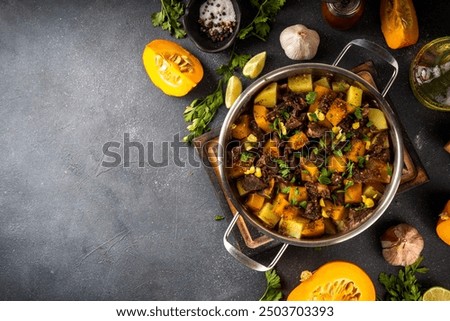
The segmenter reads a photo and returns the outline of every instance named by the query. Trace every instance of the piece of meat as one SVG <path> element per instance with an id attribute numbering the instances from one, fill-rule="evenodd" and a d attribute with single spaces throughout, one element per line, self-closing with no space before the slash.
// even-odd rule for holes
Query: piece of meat
<path id="1" fill-rule="evenodd" d="M 329 129 L 325 127 L 318 124 L 314 122 L 310 122 L 308 125 L 308 128 L 306 134 L 308 137 L 315 138 L 319 138 L 323 137 L 328 130 Z"/>
<path id="2" fill-rule="evenodd" d="M 291 116 L 286 122 L 285 126 L 288 131 L 295 129 L 297 129 L 301 127 L 303 123 L 304 122 L 300 119 L 294 116 Z"/>
<path id="3" fill-rule="evenodd" d="M 256 191 L 264 189 L 267 185 L 260 179 L 253 175 L 245 175 L 241 182 L 242 182 L 242 187 L 245 191 L 249 192 Z"/>
<path id="4" fill-rule="evenodd" d="M 321 218 L 321 207 L 318 201 L 311 201 L 310 203 L 309 201 L 304 212 L 303 211 L 300 215 L 308 219 L 312 220 L 316 220 L 320 218 Z"/>
<path id="5" fill-rule="evenodd" d="M 349 211 L 348 216 L 344 221 L 344 225 L 343 227 L 344 231 L 352 230 L 358 226 L 367 219 L 372 212 L 372 211 L 373 210 L 365 208 L 367 209 L 357 209 L 359 210 L 351 209 Z"/>
<path id="6" fill-rule="evenodd" d="M 304 184 L 307 190 L 308 194 L 308 195 L 311 199 L 326 198 L 330 198 L 330 191 L 328 187 L 328 186 L 321 184 L 317 182 L 308 182 Z"/>

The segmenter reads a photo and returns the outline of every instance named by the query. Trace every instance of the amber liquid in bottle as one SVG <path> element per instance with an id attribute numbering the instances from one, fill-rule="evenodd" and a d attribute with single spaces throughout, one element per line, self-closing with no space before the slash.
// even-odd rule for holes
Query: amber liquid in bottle
<path id="1" fill-rule="evenodd" d="M 353 27 L 360 19 L 363 13 L 364 9 L 364 0 L 322 0 L 322 14 L 324 18 L 328 23 L 332 27 L 339 30 L 347 30 Z"/>

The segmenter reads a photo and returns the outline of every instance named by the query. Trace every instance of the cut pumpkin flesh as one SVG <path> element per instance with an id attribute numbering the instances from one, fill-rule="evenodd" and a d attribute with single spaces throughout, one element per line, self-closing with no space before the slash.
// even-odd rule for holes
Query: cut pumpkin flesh
<path id="1" fill-rule="evenodd" d="M 308 278 L 299 284 L 288 296 L 287 301 L 375 301 L 376 295 L 374 284 L 366 272 L 356 265 L 350 262 L 340 261 L 333 261 L 323 265 L 318 269 Z"/>

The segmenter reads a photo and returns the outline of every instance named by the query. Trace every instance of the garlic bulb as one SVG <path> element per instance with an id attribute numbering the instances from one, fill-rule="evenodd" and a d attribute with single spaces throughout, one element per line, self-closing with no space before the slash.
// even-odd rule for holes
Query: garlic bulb
<path id="1" fill-rule="evenodd" d="M 403 223 L 389 228 L 381 237 L 382 254 L 386 261 L 391 264 L 397 266 L 404 266 L 412 264 L 419 258 L 424 246 L 424 241 L 422 237 L 416 229 L 408 224 Z"/>
<path id="2" fill-rule="evenodd" d="M 312 59 L 316 55 L 320 40 L 319 34 L 315 30 L 309 29 L 303 25 L 298 24 L 287 27 L 283 30 L 280 35 L 280 43 L 285 53 L 290 59 L 295 60 L 308 60 Z"/>

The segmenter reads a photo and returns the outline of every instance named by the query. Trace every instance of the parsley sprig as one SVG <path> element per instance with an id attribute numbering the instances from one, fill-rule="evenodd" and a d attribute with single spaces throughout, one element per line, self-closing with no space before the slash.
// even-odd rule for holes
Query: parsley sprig
<path id="1" fill-rule="evenodd" d="M 256 37 L 263 41 L 266 41 L 270 30 L 270 23 L 285 4 L 286 0 L 250 0 L 251 5 L 256 8 L 258 8 L 258 11 L 255 17 L 250 24 L 240 30 L 238 38 L 242 40 L 252 36 Z"/>
<path id="2" fill-rule="evenodd" d="M 423 262 L 423 257 L 420 257 L 414 264 L 409 265 L 398 271 L 398 275 L 389 275 L 385 273 L 380 273 L 379 278 L 380 283 L 386 288 L 386 300 L 395 301 L 418 301 L 422 299 L 422 287 L 416 277 L 417 272 L 422 274 L 427 272 L 428 268 L 419 266 Z"/>
<path id="3" fill-rule="evenodd" d="M 281 284 L 281 280 L 275 269 L 271 269 L 273 270 L 266 271 L 265 274 L 267 285 L 266 289 L 263 295 L 260 299 L 259 301 L 279 301 L 282 297 Z"/>
<path id="4" fill-rule="evenodd" d="M 187 35 L 179 20 L 184 14 L 185 9 L 184 5 L 181 1 L 173 0 L 161 0 L 161 11 L 153 13 L 151 17 L 152 23 L 154 27 L 160 26 L 163 30 L 167 30 L 170 34 L 178 39 L 183 38 Z"/>
<path id="5" fill-rule="evenodd" d="M 194 138 L 199 136 L 209 130 L 208 125 L 211 122 L 220 106 L 224 104 L 224 86 L 232 75 L 235 70 L 239 68 L 242 69 L 247 61 L 250 59 L 250 55 L 240 55 L 233 52 L 228 63 L 219 67 L 216 71 L 221 77 L 215 90 L 205 97 L 196 99 L 188 106 L 186 108 L 183 115 L 186 122 L 191 123 L 187 128 L 190 132 L 190 134 L 184 137 L 183 140 L 190 143 Z"/>

